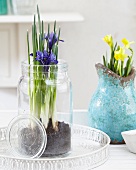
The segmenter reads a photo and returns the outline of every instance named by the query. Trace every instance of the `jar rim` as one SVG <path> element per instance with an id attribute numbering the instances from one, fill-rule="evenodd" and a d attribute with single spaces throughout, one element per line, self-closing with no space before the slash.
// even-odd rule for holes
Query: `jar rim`
<path id="1" fill-rule="evenodd" d="M 41 65 L 28 64 L 28 60 L 25 60 L 21 62 L 22 67 L 25 68 L 39 67 L 43 68 L 41 67 L 48 67 L 53 68 L 57 67 L 59 71 L 61 71 L 66 72 L 68 69 L 68 64 L 65 60 L 61 59 L 58 59 L 58 63 L 57 64 L 43 65 L 39 64 Z"/>
<path id="2" fill-rule="evenodd" d="M 66 61 L 62 59 L 58 59 L 58 63 L 55 65 L 59 65 L 57 66 L 62 65 L 68 65 Z M 32 64 L 28 64 L 28 60 L 24 60 L 20 63 L 22 63 L 22 65 L 31 66 L 37 66 L 37 65 Z M 43 65 L 42 64 L 38 65 L 39 66 L 55 66 L 53 64 L 47 65 Z"/>

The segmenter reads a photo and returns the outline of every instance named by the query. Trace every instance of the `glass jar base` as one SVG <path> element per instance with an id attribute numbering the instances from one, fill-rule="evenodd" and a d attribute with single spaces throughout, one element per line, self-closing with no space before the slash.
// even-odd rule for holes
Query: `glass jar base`
<path id="1" fill-rule="evenodd" d="M 43 158 L 60 158 L 58 157 L 63 158 L 68 156 L 72 153 L 71 149 L 67 152 L 63 153 L 59 153 L 55 155 L 55 154 L 50 155 L 52 154 L 44 154 L 40 157 Z"/>
<path id="2" fill-rule="evenodd" d="M 71 129 L 69 125 L 70 124 L 68 124 L 64 122 L 58 122 L 58 129 L 57 131 L 53 129 L 51 121 L 51 118 L 48 125 L 48 128 L 46 129 L 47 139 L 47 143 L 46 148 L 42 156 L 45 157 L 51 157 L 65 154 L 69 152 L 70 150 L 71 152 Z"/>

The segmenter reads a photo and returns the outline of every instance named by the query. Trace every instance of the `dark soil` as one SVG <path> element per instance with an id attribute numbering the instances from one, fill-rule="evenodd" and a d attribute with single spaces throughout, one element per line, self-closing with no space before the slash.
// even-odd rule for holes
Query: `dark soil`
<path id="1" fill-rule="evenodd" d="M 48 128 L 46 129 L 47 139 L 47 143 L 46 148 L 42 156 L 43 157 L 55 156 L 68 153 L 71 149 L 71 129 L 69 125 L 63 122 L 58 122 L 58 127 L 57 131 L 53 129 L 52 122 L 51 118 L 49 121 Z M 38 149 L 41 143 L 40 131 L 38 127 L 34 127 L 36 128 L 25 128 L 21 130 L 21 147 L 25 153 L 26 155 L 28 151 L 29 153 L 29 155 L 33 155 L 33 151 L 39 150 Z M 31 148 L 31 150 L 29 146 L 33 146 Z M 28 138 L 28 134 L 30 134 L 29 136 Z"/>
<path id="2" fill-rule="evenodd" d="M 50 118 L 49 122 L 47 130 L 46 128 L 47 138 L 47 143 L 46 148 L 42 156 L 54 156 L 67 153 L 71 150 L 71 128 L 68 126 L 70 125 L 63 122 L 58 122 L 58 129 L 59 130 L 55 131 L 52 126 L 52 122 Z"/>

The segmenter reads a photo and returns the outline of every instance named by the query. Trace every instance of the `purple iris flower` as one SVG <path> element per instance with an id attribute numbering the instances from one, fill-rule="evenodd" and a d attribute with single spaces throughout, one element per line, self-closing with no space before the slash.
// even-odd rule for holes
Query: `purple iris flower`
<path id="1" fill-rule="evenodd" d="M 56 60 L 56 57 L 54 53 L 50 53 L 48 56 L 48 57 L 45 61 L 45 65 L 56 64 L 59 62 Z"/>
<path id="2" fill-rule="evenodd" d="M 49 50 L 51 50 L 54 44 L 58 41 L 58 37 L 57 36 L 54 32 L 49 33 L 51 34 L 45 34 L 45 38 L 49 43 Z M 60 41 L 65 42 L 63 40 L 59 40 Z"/>
<path id="3" fill-rule="evenodd" d="M 58 39 L 56 35 L 56 33 L 55 35 L 52 31 L 50 34 L 45 35 L 45 39 L 48 41 L 49 45 L 49 50 L 51 50 L 53 46 L 57 41 Z"/>
<path id="4" fill-rule="evenodd" d="M 56 57 L 54 53 L 51 53 L 49 57 L 50 59 L 50 63 L 55 64 L 59 63 L 58 62 L 56 59 Z"/>
<path id="5" fill-rule="evenodd" d="M 36 60 L 39 61 L 43 60 L 44 58 L 43 52 L 39 51 L 37 51 L 36 54 Z"/>
<path id="6" fill-rule="evenodd" d="M 43 52 L 39 51 L 36 52 L 36 61 L 38 61 L 43 65 L 57 64 L 58 62 L 56 59 L 56 58 L 55 54 L 51 52 L 52 53 L 48 53 L 45 49 Z"/>
<path id="7" fill-rule="evenodd" d="M 48 54 L 46 50 L 44 50 L 43 53 L 44 58 L 48 58 Z"/>
<path id="8" fill-rule="evenodd" d="M 45 60 L 47 57 L 47 53 L 45 49 L 44 52 L 38 51 L 36 52 L 36 56 L 35 60 L 38 61 L 43 65 L 45 64 Z"/>

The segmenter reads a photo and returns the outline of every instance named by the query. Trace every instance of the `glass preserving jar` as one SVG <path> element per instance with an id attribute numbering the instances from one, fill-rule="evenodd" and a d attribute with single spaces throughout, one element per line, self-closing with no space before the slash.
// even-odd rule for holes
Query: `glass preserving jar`
<path id="1" fill-rule="evenodd" d="M 62 154 L 68 154 L 71 150 L 71 136 L 72 114 L 72 86 L 67 72 L 68 70 L 68 64 L 63 60 L 59 60 L 57 65 L 29 65 L 27 61 L 22 62 L 22 75 L 19 82 L 18 87 L 18 108 L 19 114 L 29 114 L 35 117 L 41 121 L 46 131 L 47 139 L 47 143 L 46 148 L 42 156 L 56 156 Z"/>

